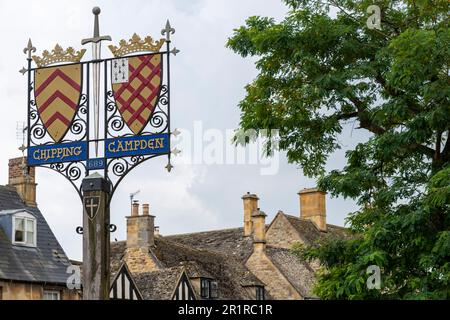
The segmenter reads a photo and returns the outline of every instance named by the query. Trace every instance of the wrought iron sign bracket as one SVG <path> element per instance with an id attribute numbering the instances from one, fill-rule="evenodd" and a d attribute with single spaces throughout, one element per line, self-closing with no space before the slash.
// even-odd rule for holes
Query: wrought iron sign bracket
<path id="1" fill-rule="evenodd" d="M 111 185 L 110 202 L 118 186 L 129 172 L 145 161 L 162 156 L 167 156 L 168 161 L 166 169 L 170 172 L 173 167 L 171 162 L 170 83 L 170 55 L 176 56 L 180 51 L 176 48 L 171 48 L 171 37 L 175 32 L 168 20 L 161 34 L 165 37 L 155 41 L 150 35 L 143 39 L 135 34 L 127 41 L 122 39 L 117 46 L 109 45 L 113 58 L 102 58 L 100 54 L 100 45 L 102 40 L 111 40 L 110 36 L 100 36 L 98 16 L 101 11 L 94 8 L 95 22 L 93 38 L 83 40 L 82 44 L 92 43 L 93 49 L 92 60 L 82 61 L 86 49 L 76 50 L 70 47 L 65 49 L 58 45 L 50 51 L 44 50 L 41 56 L 35 56 L 36 50 L 30 39 L 24 52 L 27 56 L 27 68 L 23 68 L 20 72 L 27 75 L 27 109 L 28 113 L 27 134 L 27 166 L 46 168 L 57 172 L 68 180 L 82 200 L 81 181 L 93 171 L 100 172 Z M 110 227 L 110 231 L 114 232 L 116 228 Z M 31 66 L 34 60 L 36 67 Z M 77 232 L 83 232 L 78 227 Z"/>

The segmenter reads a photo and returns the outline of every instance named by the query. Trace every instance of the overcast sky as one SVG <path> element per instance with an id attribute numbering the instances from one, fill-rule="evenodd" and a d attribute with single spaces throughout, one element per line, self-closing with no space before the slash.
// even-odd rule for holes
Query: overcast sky
<path id="1" fill-rule="evenodd" d="M 1 139 L 0 168 L 0 184 L 7 184 L 7 159 L 22 155 L 18 149 L 21 143 L 16 137 L 16 122 L 26 121 L 26 78 L 17 71 L 27 64 L 23 50 L 30 36 L 39 54 L 46 49 L 52 49 L 57 42 L 64 47 L 73 46 L 79 50 L 81 38 L 91 37 L 93 25 L 92 6 L 101 6 L 100 33 L 110 35 L 116 45 L 121 38 L 128 38 L 135 32 L 142 36 L 149 35 L 159 39 L 161 30 L 168 18 L 176 31 L 172 38 L 173 44 L 182 51 L 171 60 L 172 98 L 172 127 L 193 131 L 195 122 L 200 120 L 203 130 L 218 129 L 223 131 L 237 127 L 240 113 L 237 104 L 244 96 L 244 86 L 257 75 L 253 59 L 243 59 L 225 47 L 226 41 L 236 27 L 242 25 L 247 17 L 253 15 L 271 16 L 279 21 L 288 10 L 280 0 L 183 0 L 103 1 L 10 1 L 0 0 L 0 24 L 2 32 L 2 57 L 0 61 L 0 134 Z M 184 164 L 179 159 L 170 175 L 165 169 L 166 158 L 149 160 L 133 171 L 123 180 L 114 197 L 111 209 L 111 221 L 119 228 L 110 238 L 125 239 L 126 233 L 125 216 L 129 215 L 129 194 L 140 189 L 139 199 L 141 203 L 150 203 L 151 214 L 156 215 L 156 224 L 163 235 L 242 226 L 243 214 L 241 197 L 247 190 L 260 196 L 260 206 L 268 215 L 269 222 L 279 209 L 293 215 L 299 215 L 299 202 L 297 192 L 301 189 L 315 186 L 315 181 L 304 177 L 297 166 L 288 163 L 282 154 L 278 174 L 263 176 L 259 165 L 226 165 Z M 75 233 L 75 227 L 82 225 L 82 207 L 74 188 L 59 174 L 46 169 L 37 169 L 38 205 L 67 254 L 73 259 L 81 259 L 82 238 Z M 342 225 L 347 214 L 355 210 L 355 206 L 351 201 L 327 197 L 327 222 Z M 344 150 L 357 142 L 360 133 L 349 125 L 340 139 Z M 344 162 L 344 151 L 340 151 L 330 158 L 328 169 L 342 168 Z M 89 46 L 86 59 L 92 54 Z"/>

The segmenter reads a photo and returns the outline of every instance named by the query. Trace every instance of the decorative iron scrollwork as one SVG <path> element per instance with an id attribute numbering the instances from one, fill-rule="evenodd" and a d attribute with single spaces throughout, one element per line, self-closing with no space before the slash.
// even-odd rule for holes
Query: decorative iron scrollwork
<path id="1" fill-rule="evenodd" d="M 86 138 L 88 130 L 87 131 L 87 126 L 88 106 L 87 108 L 88 99 L 86 94 L 82 94 L 80 100 L 80 104 L 77 111 L 76 116 L 72 123 L 70 127 L 70 131 L 75 137 L 76 135 L 76 140 L 83 140 Z"/>
<path id="2" fill-rule="evenodd" d="M 168 106 L 169 102 L 168 97 L 169 89 L 167 84 L 163 84 L 161 88 L 158 101 L 148 123 L 140 135 L 164 133 L 168 131 L 169 122 L 168 119 Z M 113 90 L 106 91 L 106 108 L 108 116 L 106 121 L 107 127 L 107 138 L 112 138 L 132 136 L 135 135 L 125 130 L 125 122 L 120 114 L 116 104 Z"/>
<path id="3" fill-rule="evenodd" d="M 112 185 L 112 190 L 109 199 L 111 199 L 118 185 L 125 176 L 138 165 L 150 159 L 163 155 L 168 156 L 170 168 L 170 139 L 168 152 L 157 154 L 131 156 L 120 158 L 107 158 L 101 151 L 96 157 L 104 160 L 104 166 L 93 168 L 87 162 L 92 159 L 89 154 L 91 143 L 103 143 L 106 147 L 106 140 L 111 139 L 135 136 L 145 136 L 157 134 L 165 134 L 170 137 L 170 80 L 169 75 L 170 39 L 165 41 L 167 48 L 165 52 L 158 53 L 163 57 L 161 63 L 161 70 L 167 69 L 167 73 L 161 71 L 161 85 L 157 95 L 155 107 L 139 134 L 134 134 L 125 121 L 118 107 L 110 78 L 112 70 L 107 67 L 112 65 L 113 59 L 108 59 L 79 63 L 82 69 L 81 88 L 80 97 L 75 114 L 68 127 L 67 133 L 58 144 L 81 142 L 86 143 L 86 157 L 73 162 L 67 162 L 38 165 L 55 171 L 64 176 L 73 186 L 82 200 L 81 183 L 82 179 L 94 170 L 103 170 L 104 176 Z M 103 127 L 105 131 L 102 137 L 92 138 L 89 119 L 93 118 L 90 114 L 90 86 L 89 82 L 90 68 L 95 63 L 104 65 L 104 100 L 105 106 Z M 28 148 L 44 146 L 55 144 L 42 121 L 36 101 L 34 79 L 30 74 L 37 70 L 31 68 L 31 58 L 29 58 L 28 76 Z"/>

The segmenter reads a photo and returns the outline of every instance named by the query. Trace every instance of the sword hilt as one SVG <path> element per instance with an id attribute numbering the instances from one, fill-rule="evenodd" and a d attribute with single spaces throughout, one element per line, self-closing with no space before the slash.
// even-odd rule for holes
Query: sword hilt
<path id="1" fill-rule="evenodd" d="M 110 36 L 100 36 L 99 25 L 99 17 L 98 17 L 101 11 L 99 7 L 94 7 L 92 11 L 95 17 L 94 18 L 94 28 L 93 37 L 91 38 L 83 39 L 81 42 L 82 46 L 88 43 L 97 43 L 104 40 L 110 41 L 112 40 Z"/>

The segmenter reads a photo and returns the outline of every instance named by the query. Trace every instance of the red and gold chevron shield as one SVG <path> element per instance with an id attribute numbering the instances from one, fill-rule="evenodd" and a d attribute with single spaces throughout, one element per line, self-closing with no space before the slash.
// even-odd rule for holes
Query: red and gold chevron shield
<path id="1" fill-rule="evenodd" d="M 112 61 L 112 86 L 115 98 L 120 114 L 127 125 L 134 134 L 139 134 L 144 128 L 150 119 L 158 101 L 162 80 L 162 61 L 161 54 L 150 54 L 135 57 L 121 58 Z"/>
<path id="2" fill-rule="evenodd" d="M 35 70 L 35 97 L 37 109 L 41 120 L 44 126 L 51 137 L 56 143 L 60 142 L 64 137 L 69 129 L 78 108 L 82 89 L 81 83 L 82 75 L 82 66 L 78 64 L 73 65 L 62 66 L 39 69 Z"/>

